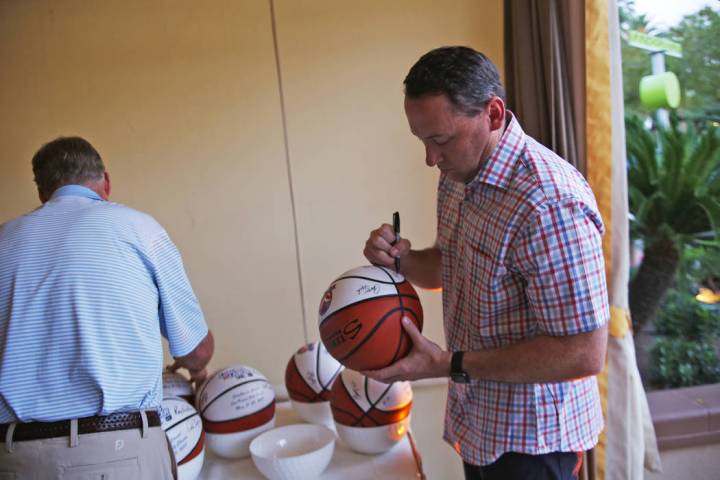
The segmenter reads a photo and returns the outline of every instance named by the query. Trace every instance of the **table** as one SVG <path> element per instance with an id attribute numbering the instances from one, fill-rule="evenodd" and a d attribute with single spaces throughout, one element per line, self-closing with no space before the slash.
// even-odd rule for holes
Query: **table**
<path id="1" fill-rule="evenodd" d="M 420 478 L 407 435 L 390 450 L 382 454 L 376 455 L 366 455 L 357 453 L 351 450 L 340 440 L 336 439 L 335 449 L 331 463 L 321 476 L 320 479 L 356 480 L 381 479 L 416 480 Z M 226 459 L 215 455 L 206 448 L 204 464 L 198 480 L 236 479 L 263 480 L 264 478 L 255 467 L 251 458 L 239 459 Z M 276 409 L 276 426 L 300 423 L 304 421 L 294 412 L 289 401 L 277 402 Z"/>

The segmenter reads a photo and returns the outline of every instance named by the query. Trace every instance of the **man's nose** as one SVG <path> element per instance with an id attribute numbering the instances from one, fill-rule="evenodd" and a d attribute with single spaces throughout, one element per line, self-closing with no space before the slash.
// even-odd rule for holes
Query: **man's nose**
<path id="1" fill-rule="evenodd" d="M 425 150 L 426 148 L 426 165 L 430 167 L 436 166 L 442 159 L 440 152 L 436 149 L 429 145 L 426 145 Z"/>

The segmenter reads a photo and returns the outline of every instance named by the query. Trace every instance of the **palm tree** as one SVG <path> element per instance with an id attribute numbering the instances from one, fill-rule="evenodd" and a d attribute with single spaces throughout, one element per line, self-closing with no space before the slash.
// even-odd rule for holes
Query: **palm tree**
<path id="1" fill-rule="evenodd" d="M 630 116 L 626 121 L 627 133 L 629 208 L 634 217 L 630 224 L 632 237 L 642 239 L 644 244 L 644 256 L 636 274 L 630 282 L 630 309 L 635 328 L 639 331 L 656 313 L 668 289 L 672 286 L 683 247 L 693 242 L 720 248 L 720 137 L 713 126 L 702 134 L 690 127 L 684 132 L 679 129 L 675 120 L 670 128 L 659 130 L 660 148 L 654 134 L 643 128 L 641 120 Z"/>

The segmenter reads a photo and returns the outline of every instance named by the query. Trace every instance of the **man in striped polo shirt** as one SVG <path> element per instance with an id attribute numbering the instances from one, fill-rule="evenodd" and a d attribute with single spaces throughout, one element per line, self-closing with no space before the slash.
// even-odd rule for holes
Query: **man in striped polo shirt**
<path id="1" fill-rule="evenodd" d="M 172 456 L 156 410 L 162 399 L 162 336 L 166 337 L 177 367 L 187 368 L 196 382 L 202 380 L 213 351 L 213 339 L 186 275 L 178 251 L 163 228 L 148 215 L 108 201 L 111 183 L 99 154 L 86 140 L 62 137 L 43 146 L 33 157 L 32 166 L 42 206 L 0 226 L 0 474 L 14 474 L 13 478 L 126 478 L 173 479 Z"/>
<path id="2" fill-rule="evenodd" d="M 505 109 L 504 92 L 495 66 L 482 54 L 466 47 L 443 47 L 425 54 L 411 69 L 405 80 L 405 109 L 411 131 L 424 143 L 427 165 L 440 169 L 437 204 L 437 239 L 433 247 L 414 251 L 406 238 L 395 243 L 394 231 L 387 223 L 371 233 L 363 252 L 370 262 L 390 267 L 399 256 L 402 274 L 421 287 L 443 289 L 443 309 L 447 351 L 421 335 L 410 321 L 404 325 L 415 346 L 408 357 L 385 369 L 366 373 L 379 381 L 389 381 L 450 376 L 444 437 L 462 457 L 467 479 L 577 479 L 582 452 L 595 446 L 603 423 L 596 377 L 604 365 L 609 314 L 601 240 L 603 226 L 593 194 L 585 180 L 571 165 L 527 135 L 513 114 Z"/>

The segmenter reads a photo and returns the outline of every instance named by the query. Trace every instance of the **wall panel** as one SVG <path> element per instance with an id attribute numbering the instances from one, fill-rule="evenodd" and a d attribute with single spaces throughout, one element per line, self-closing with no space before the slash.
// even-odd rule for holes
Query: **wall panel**
<path id="1" fill-rule="evenodd" d="M 39 145 L 60 135 L 82 135 L 94 144 L 104 158 L 115 185 L 112 199 L 152 214 L 164 225 L 182 252 L 188 273 L 216 337 L 217 351 L 212 367 L 241 362 L 254 365 L 277 382 L 281 382 L 287 354 L 295 349 L 303 333 L 291 211 L 272 36 L 269 2 L 258 0 L 196 2 L 188 0 L 150 2 L 138 0 L 91 1 L 87 0 L 0 2 L 0 100 L 0 223 L 38 205 L 29 160 Z"/>
<path id="2" fill-rule="evenodd" d="M 212 368 L 238 362 L 253 364 L 279 384 L 288 357 L 303 341 L 303 315 L 311 339 L 317 339 L 317 305 L 330 280 L 345 270 L 363 263 L 362 247 L 370 229 L 391 218 L 393 210 L 401 211 L 403 235 L 420 247 L 434 242 L 436 171 L 424 166 L 421 143 L 410 135 L 402 107 L 402 78 L 421 54 L 439 45 L 468 44 L 485 52 L 502 68 L 502 1 L 461 0 L 438 2 L 431 0 L 274 0 L 288 132 L 289 154 L 298 227 L 305 308 L 302 312 L 294 237 L 292 199 L 287 170 L 269 0 L 158 1 L 23 0 L 0 3 L 0 223 L 37 206 L 29 158 L 41 144 L 57 136 L 79 134 L 91 141 L 103 156 L 115 184 L 112 199 L 150 213 L 165 226 L 181 250 L 192 282 L 218 341 Z M 422 292 L 429 336 L 443 344 L 439 293 Z"/>
<path id="3" fill-rule="evenodd" d="M 434 243 L 437 170 L 425 167 L 423 145 L 410 134 L 403 108 L 402 82 L 409 68 L 424 53 L 437 46 L 460 44 L 471 46 L 489 55 L 502 71 L 502 1 L 457 0 L 442 2 L 427 0 L 366 1 L 332 0 L 276 0 L 276 19 L 287 116 L 291 165 L 295 194 L 308 331 L 317 338 L 317 307 L 324 291 L 333 278 L 350 268 L 365 263 L 362 250 L 369 231 L 383 222 L 390 222 L 393 210 L 401 211 L 402 234 L 419 248 Z M 440 293 L 422 292 L 422 298 L 427 319 L 426 333 L 443 345 Z"/>

